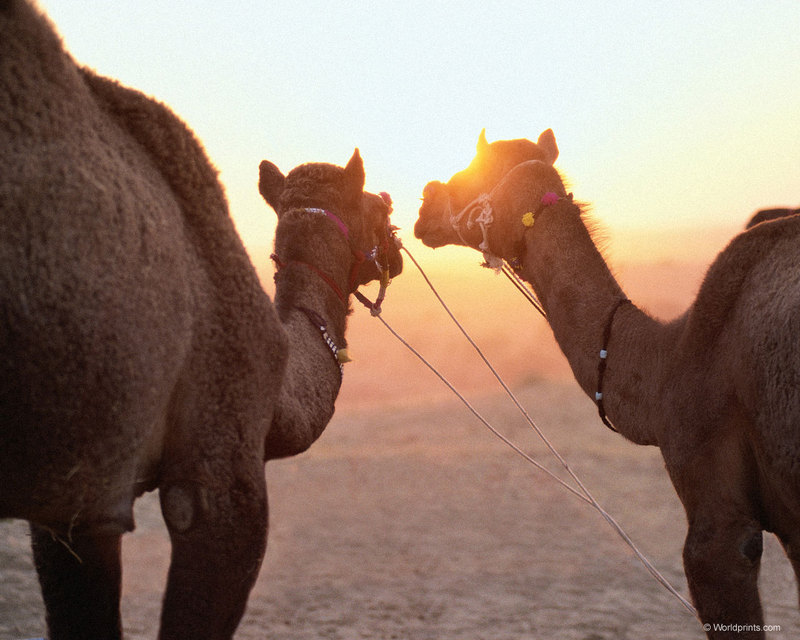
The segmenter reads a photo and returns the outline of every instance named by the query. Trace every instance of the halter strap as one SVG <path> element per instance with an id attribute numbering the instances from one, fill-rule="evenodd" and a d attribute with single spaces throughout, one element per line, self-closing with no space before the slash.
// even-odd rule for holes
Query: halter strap
<path id="1" fill-rule="evenodd" d="M 327 325 L 324 319 L 318 314 L 312 310 L 306 307 L 298 306 L 297 309 L 305 314 L 309 320 L 319 331 L 322 337 L 332 354 L 339 368 L 340 373 L 340 377 L 343 377 L 344 369 L 343 364 L 350 361 L 346 348 L 339 348 L 329 334 L 327 330 Z"/>
<path id="2" fill-rule="evenodd" d="M 325 216 L 334 222 L 337 226 L 340 232 L 350 241 L 349 233 L 349 229 L 343 221 L 336 215 L 332 212 L 326 209 L 309 207 L 302 210 L 307 212 Z"/>
<path id="3" fill-rule="evenodd" d="M 565 196 L 560 196 L 553 192 L 546 192 L 542 197 L 539 204 L 535 210 L 527 212 L 522 216 L 522 224 L 527 228 L 532 227 L 537 217 L 543 212 L 545 208 L 561 201 L 573 202 L 573 194 L 570 193 Z"/>
<path id="4" fill-rule="evenodd" d="M 618 433 L 618 431 L 609 420 L 605 412 L 604 403 L 603 382 L 607 366 L 608 346 L 611 334 L 613 322 L 617 312 L 623 304 L 633 304 L 627 297 L 622 297 L 617 300 L 611 310 L 607 321 L 604 330 L 602 342 L 602 347 L 599 353 L 598 374 L 598 386 L 595 395 L 595 400 L 600 418 L 604 425 L 613 431 Z"/>
<path id="5" fill-rule="evenodd" d="M 274 252 L 270 256 L 279 271 L 288 266 L 293 265 L 299 265 L 308 268 L 327 284 L 334 292 L 343 304 L 347 305 L 347 296 L 338 285 L 330 276 L 314 265 L 308 262 L 296 260 L 290 260 L 284 263 Z"/>
<path id="6" fill-rule="evenodd" d="M 355 294 L 357 299 L 369 309 L 372 315 L 380 315 L 381 307 L 390 279 L 388 266 L 385 270 L 378 260 L 379 249 L 383 249 L 388 255 L 390 236 L 392 232 L 391 226 L 387 231 L 387 235 L 382 246 L 376 246 L 368 253 L 354 247 L 350 235 L 349 228 L 336 214 L 327 209 L 312 207 L 305 207 L 297 210 L 328 218 L 332 221 L 347 241 L 354 259 L 348 278 L 347 291 L 343 291 L 341 287 L 327 274 L 314 265 L 305 261 L 291 260 L 284 262 L 274 253 L 270 256 L 279 270 L 293 264 L 302 265 L 308 268 L 321 278 L 336 294 L 346 307 L 348 300 L 348 296 L 351 292 Z M 374 262 L 379 273 L 380 287 L 379 294 L 375 302 L 371 302 L 362 294 L 357 291 L 357 283 L 358 273 L 363 263 L 369 260 Z M 381 192 L 380 196 L 391 210 L 391 198 L 387 192 Z M 394 240 L 399 242 L 395 236 Z"/>

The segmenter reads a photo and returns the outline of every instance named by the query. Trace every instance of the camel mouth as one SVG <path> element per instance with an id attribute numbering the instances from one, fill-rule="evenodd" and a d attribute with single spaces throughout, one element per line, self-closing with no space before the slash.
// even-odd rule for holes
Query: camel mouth
<path id="1" fill-rule="evenodd" d="M 443 235 L 439 236 L 435 234 L 428 234 L 424 236 L 416 236 L 426 247 L 434 249 L 446 246 L 448 242 Z"/>
<path id="2" fill-rule="evenodd" d="M 399 251 L 392 251 L 389 257 L 389 268 L 388 270 L 390 278 L 394 278 L 402 273 L 403 269 L 403 258 Z"/>
<path id="3" fill-rule="evenodd" d="M 420 217 L 416 222 L 414 228 L 414 236 L 418 239 L 422 241 L 424 245 L 430 248 L 437 248 L 447 244 L 445 234 L 440 230 L 432 226 L 428 221 L 424 220 Z"/>
<path id="4" fill-rule="evenodd" d="M 449 218 L 449 212 L 452 206 L 448 186 L 438 181 L 432 181 L 425 185 L 423 192 L 422 203 L 418 212 L 418 218 L 414 227 L 414 236 L 430 248 L 436 248 L 447 245 L 451 240 L 449 234 L 450 229 L 445 227 L 445 220 Z"/>
<path id="5" fill-rule="evenodd" d="M 359 269 L 356 281 L 357 285 L 367 285 L 375 281 L 381 281 L 388 275 L 388 279 L 393 279 L 402 273 L 403 269 L 403 258 L 396 240 L 393 234 L 387 238 L 387 244 L 378 252 L 374 259 L 367 260 Z"/>
<path id="6" fill-rule="evenodd" d="M 450 238 L 448 233 L 449 229 L 445 229 L 429 206 L 423 205 L 419 211 L 418 218 L 414 226 L 414 236 L 418 239 L 422 241 L 424 245 L 430 248 L 436 248 L 444 246 L 450 242 Z"/>

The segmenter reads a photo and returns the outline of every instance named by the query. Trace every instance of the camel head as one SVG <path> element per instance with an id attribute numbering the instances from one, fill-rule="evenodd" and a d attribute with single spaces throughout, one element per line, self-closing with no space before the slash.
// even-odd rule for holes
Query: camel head
<path id="1" fill-rule="evenodd" d="M 297 167 L 284 176 L 274 164 L 265 160 L 260 165 L 259 190 L 265 200 L 275 211 L 280 222 L 289 211 L 319 210 L 329 213 L 329 223 L 346 236 L 351 250 L 350 259 L 357 265 L 352 284 L 356 287 L 380 278 L 385 271 L 393 278 L 402 271 L 402 259 L 394 235 L 395 228 L 390 224 L 391 200 L 387 194 L 377 195 L 363 191 L 365 177 L 362 159 L 357 148 L 345 168 L 325 163 L 307 163 Z"/>
<path id="2" fill-rule="evenodd" d="M 403 264 L 399 248 L 399 241 L 396 241 L 394 234 L 398 228 L 390 224 L 390 215 L 392 211 L 392 200 L 388 193 L 375 194 L 364 191 L 363 200 L 365 223 L 370 238 L 366 246 L 378 247 L 378 253 L 382 258 L 383 269 L 388 271 L 390 277 L 394 277 L 401 273 Z M 360 272 L 361 284 L 365 284 L 374 279 L 377 271 L 371 271 L 372 267 L 378 268 L 374 261 L 364 265 Z"/>
<path id="3" fill-rule="evenodd" d="M 548 129 L 541 134 L 536 143 L 526 139 L 504 140 L 487 143 L 484 129 L 479 136 L 476 154 L 467 168 L 453 175 L 446 184 L 438 181 L 428 182 L 423 191 L 423 201 L 415 227 L 415 236 L 432 248 L 451 244 L 464 244 L 452 227 L 450 218 L 478 196 L 490 192 L 511 169 L 523 162 L 535 160 L 552 165 L 558 157 L 558 149 L 552 130 Z"/>
<path id="4" fill-rule="evenodd" d="M 532 160 L 517 164 L 487 193 L 481 193 L 459 211 L 452 211 L 446 203 L 436 202 L 433 198 L 442 198 L 442 190 L 436 191 L 430 199 L 426 197 L 427 215 L 434 211 L 440 215 L 439 224 L 445 231 L 441 233 L 433 232 L 432 236 L 421 235 L 419 231 L 422 212 L 414 230 L 427 246 L 442 246 L 446 244 L 454 244 L 479 249 L 491 266 L 493 256 L 512 262 L 521 257 L 525 233 L 547 203 L 568 197 L 559 172 L 548 162 Z"/>

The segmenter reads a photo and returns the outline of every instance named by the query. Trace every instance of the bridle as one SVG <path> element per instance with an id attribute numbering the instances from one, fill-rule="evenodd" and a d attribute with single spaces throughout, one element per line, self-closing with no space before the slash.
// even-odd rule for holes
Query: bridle
<path id="1" fill-rule="evenodd" d="M 548 319 L 536 295 L 520 280 L 521 263 L 518 257 L 509 263 L 490 252 L 488 240 L 488 230 L 494 220 L 489 195 L 484 193 L 477 197 L 457 214 L 453 214 L 451 199 L 448 192 L 447 199 L 448 206 L 447 213 L 451 226 L 465 245 L 471 246 L 462 233 L 462 225 L 471 231 L 476 225 L 480 227 L 482 234 L 482 241 L 477 248 L 483 252 L 485 262 L 483 266 L 502 271 L 525 296 L 543 317 Z M 607 366 L 608 348 L 614 319 L 620 307 L 625 304 L 633 304 L 627 297 L 621 297 L 614 304 L 606 321 L 602 338 L 602 346 L 599 353 L 597 390 L 594 397 L 600 419 L 605 426 L 615 432 L 619 432 L 608 418 L 604 407 L 604 379 Z M 562 197 L 553 192 L 545 192 L 535 210 L 525 213 L 520 220 L 526 229 L 532 228 L 537 219 L 547 207 L 563 201 L 573 203 L 573 193 Z"/>
<path id="2" fill-rule="evenodd" d="M 353 260 L 348 278 L 347 291 L 343 290 L 331 276 L 312 263 L 295 259 L 284 261 L 274 252 L 270 256 L 276 266 L 275 279 L 283 269 L 294 265 L 307 268 L 320 278 L 336 295 L 345 307 L 347 307 L 349 294 L 353 293 L 360 302 L 369 309 L 372 315 L 379 315 L 391 279 L 390 274 L 389 251 L 392 243 L 399 243 L 396 233 L 397 228 L 389 224 L 388 214 L 386 224 L 378 243 L 367 251 L 356 247 L 346 224 L 333 212 L 324 208 L 307 207 L 294 210 L 323 218 L 334 223 L 335 227 L 348 243 Z M 317 313 L 305 307 L 298 307 L 315 327 L 317 328 L 339 367 L 340 375 L 343 375 L 343 363 L 350 361 L 346 348 L 339 348 L 328 333 L 326 321 Z M 369 262 L 374 263 L 379 277 L 379 292 L 374 302 L 358 291 L 358 276 L 363 264 Z M 391 198 L 383 191 L 380 195 L 391 211 Z"/>
<path id="3" fill-rule="evenodd" d="M 484 193 L 479 195 L 458 213 L 453 215 L 451 198 L 448 192 L 447 201 L 450 224 L 465 245 L 470 246 L 462 231 L 462 225 L 466 226 L 466 229 L 471 230 L 477 225 L 481 230 L 482 236 L 482 241 L 477 247 L 483 254 L 485 262 L 484 266 L 497 269 L 503 266 L 503 260 L 491 253 L 488 240 L 488 231 L 494 221 L 489 194 Z"/>
<path id="4" fill-rule="evenodd" d="M 328 219 L 334 223 L 335 227 L 348 243 L 353 259 L 348 278 L 347 291 L 342 290 L 332 277 L 310 262 L 298 260 L 292 260 L 284 261 L 274 253 L 269 257 L 275 262 L 278 272 L 291 265 L 301 265 L 311 270 L 331 288 L 343 304 L 347 305 L 347 300 L 350 293 L 354 293 L 361 302 L 374 313 L 380 313 L 380 306 L 385 297 L 386 290 L 390 281 L 389 250 L 392 242 L 397 243 L 396 228 L 390 225 L 387 218 L 386 226 L 378 244 L 367 250 L 360 249 L 354 245 L 349 228 L 336 214 L 329 210 L 321 208 L 307 207 L 294 210 Z M 368 262 L 375 264 L 378 275 L 380 286 L 379 293 L 374 302 L 369 301 L 364 295 L 357 291 L 357 283 L 359 272 L 363 264 Z"/>

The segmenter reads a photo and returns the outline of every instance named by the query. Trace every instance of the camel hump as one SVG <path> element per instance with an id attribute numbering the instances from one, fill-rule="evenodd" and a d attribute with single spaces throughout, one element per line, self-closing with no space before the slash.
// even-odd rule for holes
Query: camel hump
<path id="1" fill-rule="evenodd" d="M 87 93 L 71 56 L 65 51 L 60 38 L 50 21 L 34 7 L 22 0 L 0 0 L 6 7 L 0 11 L 0 84 L 5 99 L 0 102 L 0 150 L 4 157 L 0 161 L 7 161 L 9 148 L 15 148 L 5 138 L 10 135 L 14 139 L 23 136 L 29 140 L 36 139 L 57 138 L 67 120 L 79 120 L 86 111 L 85 106 L 80 104 Z"/>
<path id="2" fill-rule="evenodd" d="M 40 53 L 55 51 L 63 55 L 64 51 L 60 38 L 50 20 L 30 2 L 26 0 L 0 0 L 0 18 L 10 21 L 5 25 L 0 22 L 0 51 L 3 44 L 8 43 L 15 47 L 22 45 L 22 50 L 27 50 L 32 53 Z"/>
<path id="3" fill-rule="evenodd" d="M 746 229 L 749 229 L 758 224 L 794 215 L 800 213 L 800 208 L 795 209 L 787 208 L 773 208 L 769 209 L 762 209 L 755 213 L 746 225 Z"/>
<path id="4" fill-rule="evenodd" d="M 280 360 L 283 341 L 277 318 L 234 227 L 216 172 L 193 133 L 166 107 L 133 90 L 77 67 L 46 18 L 24 0 L 0 0 L 8 9 L 0 13 L 0 354 L 0 517 L 22 517 L 47 524 L 69 521 L 78 509 L 85 522 L 111 521 L 127 529 L 133 496 L 156 478 L 161 434 L 173 416 L 170 408 L 189 367 L 195 372 L 227 349 L 221 343 L 243 344 L 242 351 L 270 362 Z M 268 366 L 247 361 L 244 354 L 235 362 L 249 373 L 265 371 Z M 276 386 L 269 371 L 253 387 Z"/>

